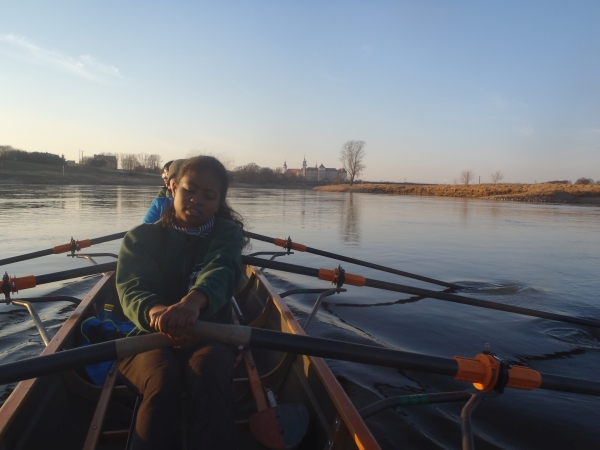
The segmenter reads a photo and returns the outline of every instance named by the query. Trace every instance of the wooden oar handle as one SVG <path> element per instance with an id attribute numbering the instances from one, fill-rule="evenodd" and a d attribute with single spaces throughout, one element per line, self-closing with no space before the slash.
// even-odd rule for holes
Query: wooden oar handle
<path id="1" fill-rule="evenodd" d="M 247 347 L 250 341 L 251 331 L 251 327 L 241 326 L 237 326 L 206 322 L 197 321 L 194 327 L 193 334 L 204 339 L 219 341 L 234 346 L 242 346 Z M 116 357 L 120 359 L 157 348 L 168 347 L 172 345 L 171 340 L 161 333 L 152 333 L 152 334 L 130 337 L 116 340 Z"/>

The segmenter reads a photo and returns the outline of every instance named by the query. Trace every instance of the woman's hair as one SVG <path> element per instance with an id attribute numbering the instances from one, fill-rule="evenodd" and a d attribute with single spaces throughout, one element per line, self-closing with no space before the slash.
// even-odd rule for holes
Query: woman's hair
<path id="1" fill-rule="evenodd" d="M 163 171 L 167 170 L 167 172 L 170 166 L 173 161 L 173 160 L 169 161 L 163 166 Z"/>
<path id="2" fill-rule="evenodd" d="M 227 193 L 229 186 L 229 175 L 226 169 L 219 160 L 211 156 L 197 156 L 183 161 L 177 171 L 175 178 L 176 183 L 179 185 L 181 179 L 190 171 L 206 170 L 211 172 L 217 179 L 220 185 L 220 201 L 219 206 L 215 214 L 215 217 L 221 218 L 233 221 L 243 228 L 243 217 L 228 205 L 227 198 Z M 175 212 L 174 204 L 171 204 L 161 217 L 161 224 L 165 227 L 170 226 L 170 220 Z"/>

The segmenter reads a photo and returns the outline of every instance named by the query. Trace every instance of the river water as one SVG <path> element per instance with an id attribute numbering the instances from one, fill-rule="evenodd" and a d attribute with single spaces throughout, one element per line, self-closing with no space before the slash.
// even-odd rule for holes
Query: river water
<path id="1" fill-rule="evenodd" d="M 477 200 L 374 195 L 291 190 L 231 189 L 229 202 L 245 217 L 247 229 L 260 234 L 283 238 L 289 235 L 295 242 L 462 285 L 459 293 L 498 302 L 600 320 L 600 206 L 507 203 Z M 443 357 L 477 355 L 488 342 L 496 355 L 547 373 L 600 381 L 600 331 L 590 328 L 366 288 L 348 287 L 348 292 L 326 298 L 310 330 L 311 335 L 372 344 Z M 70 238 L 87 239 L 127 230 L 140 222 L 158 188 L 150 187 L 54 186 L 4 186 L 0 199 L 0 259 L 66 243 Z M 598 448 L 600 444 L 600 398 L 540 390 L 529 392 L 510 389 L 497 398 L 486 400 L 473 414 L 477 449 L 515 448 L 526 449 Z M 384 448 L 460 448 L 460 403 L 397 408 L 373 416 L 366 421 Z M 359 408 L 388 396 L 467 389 L 468 385 L 440 376 L 341 362 L 327 361 Z M 41 341 L 26 312 L 19 307 L 0 305 L 0 363 L 37 355 L 42 349 Z M 0 268 L 18 276 L 49 273 L 90 264 L 57 254 Z M 269 279 L 279 292 L 297 287 L 327 287 L 327 282 L 266 270 Z M 96 278 L 38 286 L 36 294 L 55 292 L 83 297 Z M 73 308 L 68 304 L 35 306 L 53 335 Z M 343 263 L 344 270 L 371 278 L 439 290 L 434 286 Z M 279 260 L 314 267 L 335 268 L 337 262 L 301 252 Z M 315 295 L 296 295 L 285 299 L 302 324 L 314 301 Z M 118 252 L 119 241 L 94 246 L 93 252 Z M 249 252 L 277 249 L 269 244 L 253 242 Z M 0 401 L 10 392 L 10 387 L 0 388 Z"/>

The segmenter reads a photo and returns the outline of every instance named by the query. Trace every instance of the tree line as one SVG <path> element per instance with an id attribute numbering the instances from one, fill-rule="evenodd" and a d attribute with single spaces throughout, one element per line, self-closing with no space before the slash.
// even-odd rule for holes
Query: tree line
<path id="1" fill-rule="evenodd" d="M 267 184 L 271 183 L 284 184 L 294 183 L 296 180 L 296 175 L 285 175 L 281 167 L 274 169 L 267 167 L 261 167 L 254 163 L 250 163 L 243 166 L 238 166 L 230 172 L 230 176 L 233 181 L 250 184 Z"/>
<path id="2" fill-rule="evenodd" d="M 129 171 L 159 173 L 162 169 L 162 157 L 156 154 L 138 153 L 140 154 L 126 153 L 105 153 L 98 154 L 98 156 L 114 156 L 118 168 Z M 31 152 L 11 147 L 13 146 L 3 145 L 0 148 L 0 160 L 11 161 L 18 161 L 32 163 L 58 165 L 64 165 L 66 161 L 64 156 L 46 152 Z M 101 158 L 85 157 L 81 160 L 81 164 L 94 167 L 107 167 L 107 161 Z"/>
<path id="3" fill-rule="evenodd" d="M 460 183 L 468 186 L 471 182 L 475 180 L 475 173 L 471 170 L 465 170 L 461 172 Z M 581 177 L 575 181 L 574 185 L 589 185 L 600 184 L 600 181 L 596 182 L 591 178 Z M 496 184 L 504 179 L 504 174 L 500 171 L 496 171 L 491 174 L 492 183 Z M 553 184 L 571 184 L 571 180 L 563 180 L 559 181 L 549 181 L 546 183 Z M 454 184 L 457 184 L 456 179 Z"/>
<path id="4" fill-rule="evenodd" d="M 12 146 L 4 145 L 0 147 L 0 160 L 11 161 L 18 161 L 43 164 L 62 165 L 65 163 L 64 155 L 58 155 L 46 152 L 30 152 L 13 148 Z"/>
<path id="5" fill-rule="evenodd" d="M 116 160 L 117 168 L 129 171 L 159 173 L 162 169 L 162 157 L 156 154 L 138 153 L 140 154 L 126 153 L 101 153 L 97 156 L 113 156 Z M 100 158 L 88 157 L 84 157 L 82 163 L 84 165 L 99 167 L 106 167 L 106 161 Z"/>

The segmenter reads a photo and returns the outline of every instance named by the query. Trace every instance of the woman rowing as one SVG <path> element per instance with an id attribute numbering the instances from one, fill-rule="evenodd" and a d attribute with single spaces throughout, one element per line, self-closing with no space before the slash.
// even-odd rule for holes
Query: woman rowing
<path id="1" fill-rule="evenodd" d="M 236 448 L 235 405 L 231 382 L 235 356 L 232 349 L 218 342 L 194 340 L 190 333 L 196 320 L 231 323 L 231 299 L 241 279 L 241 251 L 244 244 L 241 219 L 228 205 L 226 198 L 228 187 L 228 175 L 223 165 L 214 157 L 200 156 L 185 161 L 178 171 L 173 191 L 174 202 L 157 223 L 140 225 L 128 232 L 123 241 L 117 269 L 117 288 L 124 312 L 137 326 L 132 334 L 160 332 L 172 339 L 173 347 L 140 354 L 123 360 L 120 369 L 126 380 L 142 397 L 133 439 L 135 449 L 176 449 L 181 447 L 180 400 L 183 389 L 187 394 L 187 409 L 182 415 L 186 420 L 187 448 L 222 449 Z"/>

